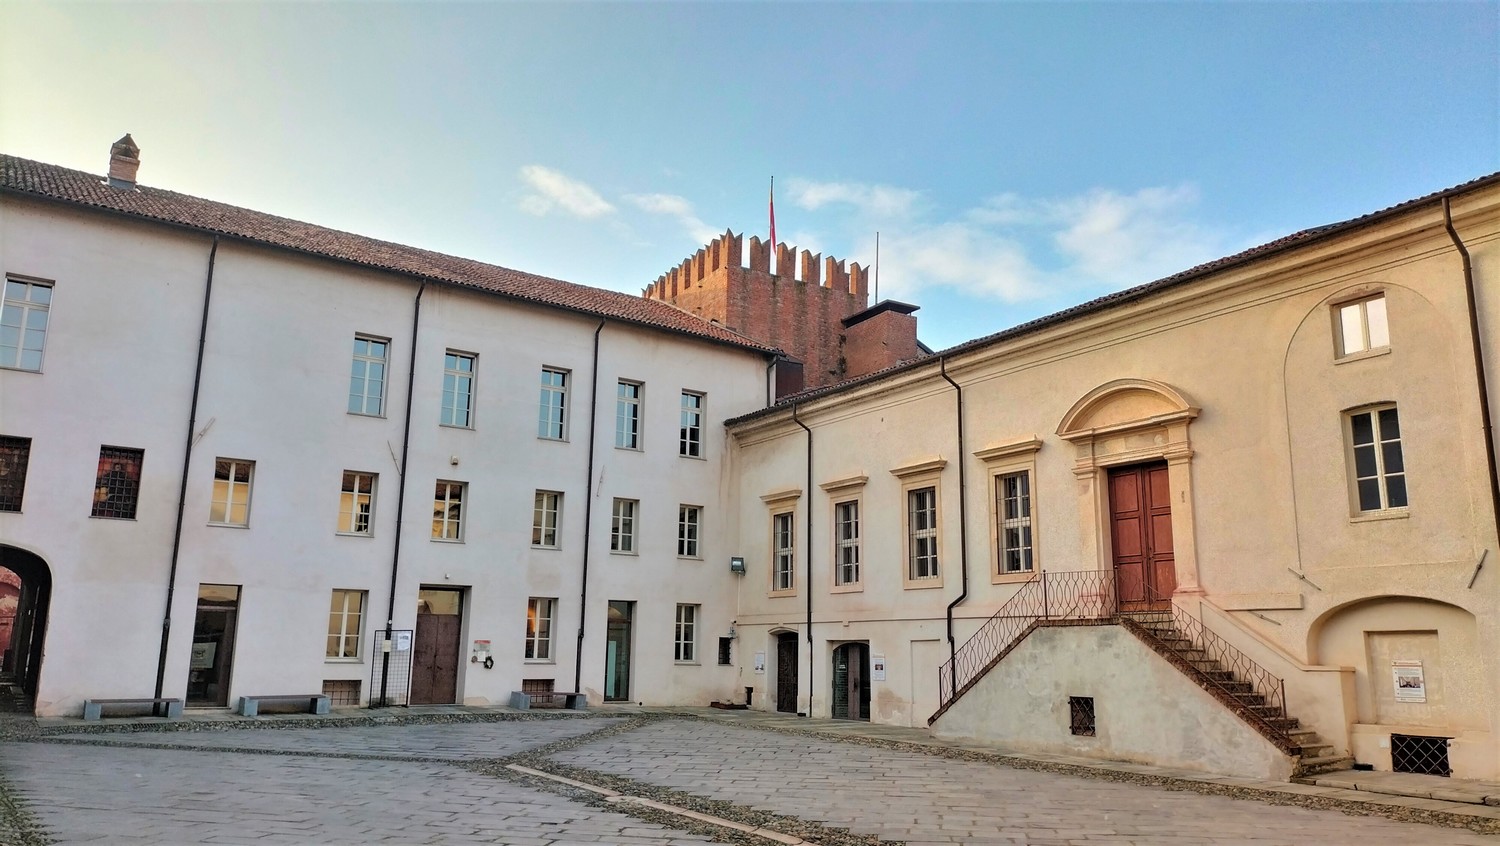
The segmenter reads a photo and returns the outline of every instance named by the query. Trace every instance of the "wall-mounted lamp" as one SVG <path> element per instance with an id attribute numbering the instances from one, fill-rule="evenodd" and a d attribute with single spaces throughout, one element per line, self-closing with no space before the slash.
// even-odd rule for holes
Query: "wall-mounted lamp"
<path id="1" fill-rule="evenodd" d="M 732 573 L 743 575 L 746 571 L 744 557 L 730 557 L 730 569 Z"/>

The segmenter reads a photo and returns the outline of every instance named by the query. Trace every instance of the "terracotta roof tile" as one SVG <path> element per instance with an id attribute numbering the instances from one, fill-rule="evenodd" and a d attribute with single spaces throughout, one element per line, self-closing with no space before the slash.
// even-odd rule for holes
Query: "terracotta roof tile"
<path id="1" fill-rule="evenodd" d="M 28 195 L 189 228 L 371 268 L 474 289 L 512 299 L 620 321 L 762 352 L 774 352 L 770 347 L 660 301 L 531 274 L 477 261 L 361 236 L 157 188 L 122 190 L 110 187 L 101 176 L 11 156 L 0 154 L 0 192 Z"/>

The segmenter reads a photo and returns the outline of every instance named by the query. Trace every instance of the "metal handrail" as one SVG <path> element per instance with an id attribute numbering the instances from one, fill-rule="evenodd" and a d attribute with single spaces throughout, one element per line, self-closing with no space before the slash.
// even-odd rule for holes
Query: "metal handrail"
<path id="1" fill-rule="evenodd" d="M 1285 728 L 1268 722 L 1274 718 L 1286 719 L 1288 715 L 1286 704 L 1285 682 L 1218 635 L 1201 621 L 1179 606 L 1169 605 L 1166 609 L 1130 614 L 1137 621 L 1168 621 L 1179 635 L 1186 638 L 1194 647 L 1204 652 L 1206 658 L 1217 663 L 1220 668 L 1230 674 L 1232 681 L 1249 685 L 1252 691 L 1263 699 L 1269 713 L 1251 712 L 1279 734 L 1285 734 Z M 1228 695 L 1237 698 L 1238 693 L 1226 684 L 1226 680 L 1206 673 L 1207 678 Z"/>

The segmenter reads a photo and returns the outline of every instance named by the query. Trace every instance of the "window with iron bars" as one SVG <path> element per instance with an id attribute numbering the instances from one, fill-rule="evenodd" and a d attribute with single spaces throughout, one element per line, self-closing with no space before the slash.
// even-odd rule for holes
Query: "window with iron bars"
<path id="1" fill-rule="evenodd" d="M 0 436 L 0 511 L 17 512 L 21 511 L 28 466 L 31 438 Z"/>
<path id="2" fill-rule="evenodd" d="M 140 449 L 101 446 L 91 516 L 101 518 L 134 519 L 136 516 L 144 451 Z"/>
<path id="3" fill-rule="evenodd" d="M 908 491 L 908 554 L 909 576 L 911 580 L 936 579 L 939 575 L 936 489 L 932 486 Z"/>
<path id="4" fill-rule="evenodd" d="M 860 583 L 860 527 L 859 500 L 851 500 L 835 504 L 835 585 L 842 586 Z"/>
<path id="5" fill-rule="evenodd" d="M 1096 736 L 1096 725 L 1094 701 L 1093 697 L 1069 697 L 1070 731 L 1073 736 Z"/>

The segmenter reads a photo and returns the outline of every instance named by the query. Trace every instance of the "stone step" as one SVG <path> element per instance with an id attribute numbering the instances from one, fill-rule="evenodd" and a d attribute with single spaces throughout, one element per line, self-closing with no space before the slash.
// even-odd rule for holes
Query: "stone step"
<path id="1" fill-rule="evenodd" d="M 1324 755 L 1316 757 L 1308 757 L 1304 756 L 1300 758 L 1297 767 L 1299 775 L 1304 777 L 1310 775 L 1348 769 L 1354 764 L 1353 756 Z"/>

